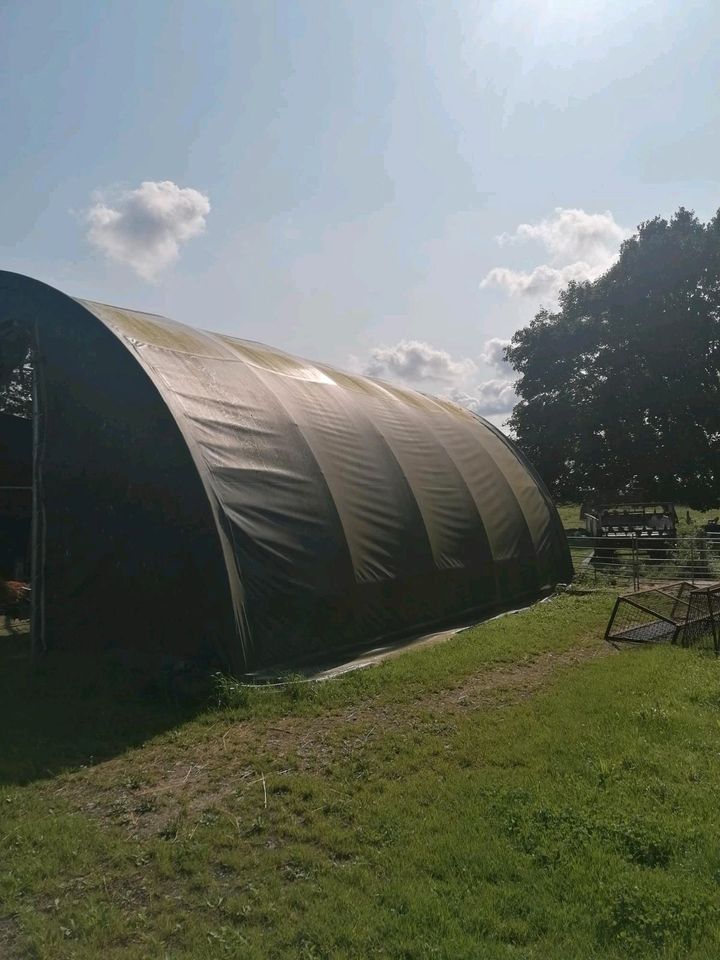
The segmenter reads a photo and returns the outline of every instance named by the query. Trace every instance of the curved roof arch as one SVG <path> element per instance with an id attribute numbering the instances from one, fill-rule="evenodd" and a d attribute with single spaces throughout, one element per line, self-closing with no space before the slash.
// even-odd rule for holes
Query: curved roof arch
<path id="1" fill-rule="evenodd" d="M 122 519 L 109 525 L 112 548 L 125 558 L 120 580 L 132 589 L 147 570 L 161 596 L 152 629 L 177 637 L 177 649 L 186 652 L 203 641 L 235 671 L 435 627 L 493 611 L 531 597 L 569 576 L 569 556 L 557 514 L 539 479 L 508 438 L 484 420 L 453 403 L 307 361 L 260 344 L 192 328 L 161 317 L 71 298 L 31 279 L 0 272 L 0 333 L 20 326 L 35 343 L 41 429 L 35 485 L 48 497 L 45 575 L 47 604 L 70 586 L 62 567 L 62 546 L 84 522 L 78 489 L 60 522 L 55 515 L 68 484 L 75 483 L 100 516 L 114 511 Z M 139 510 L 153 535 L 167 543 L 167 563 L 138 522 L 129 524 L 140 559 L 123 539 L 123 522 Z M 112 564 L 95 603 L 91 577 L 84 598 L 101 622 L 113 582 Z M 90 535 L 80 538 L 93 564 L 97 553 Z M 189 591 L 203 614 L 186 617 Z M 154 642 L 140 624 L 139 646 Z M 129 499 L 117 498 L 122 483 L 130 489 Z M 143 610 L 153 599 L 141 588 Z M 162 641 L 172 654 L 173 640 Z"/>

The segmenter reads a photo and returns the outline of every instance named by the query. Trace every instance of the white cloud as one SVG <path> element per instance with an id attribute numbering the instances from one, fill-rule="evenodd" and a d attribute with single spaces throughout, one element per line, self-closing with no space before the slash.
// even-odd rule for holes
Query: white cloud
<path id="1" fill-rule="evenodd" d="M 473 412 L 482 415 L 488 415 L 509 413 L 515 405 L 517 399 L 514 389 L 514 381 L 506 379 L 492 379 L 476 386 L 473 396 L 455 387 L 447 394 L 447 398 L 467 408 Z"/>
<path id="2" fill-rule="evenodd" d="M 494 338 L 485 341 L 480 357 L 485 363 L 500 370 L 506 370 L 508 365 L 504 358 L 504 351 L 511 343 L 510 339 Z"/>
<path id="3" fill-rule="evenodd" d="M 521 223 L 513 234 L 504 234 L 497 239 L 501 246 L 529 240 L 540 243 L 550 255 L 550 262 L 541 264 L 530 271 L 516 270 L 505 267 L 492 268 L 481 282 L 481 288 L 493 286 L 501 288 L 511 296 L 525 296 L 535 298 L 556 297 L 559 291 L 571 281 L 594 280 L 607 270 L 616 258 L 620 244 L 631 233 L 616 222 L 611 212 L 592 214 L 583 210 L 557 207 L 553 217 L 534 223 Z"/>
<path id="4" fill-rule="evenodd" d="M 610 210 L 599 214 L 590 214 L 581 209 L 556 207 L 554 217 L 542 220 L 535 224 L 526 223 L 520 224 L 513 235 L 504 235 L 499 238 L 500 244 L 530 239 L 538 241 L 554 256 L 563 260 L 585 260 L 593 264 L 615 252 L 628 232 L 616 222 Z"/>
<path id="5" fill-rule="evenodd" d="M 490 271 L 480 284 L 481 288 L 496 286 L 502 289 L 511 296 L 526 296 L 535 298 L 556 297 L 560 290 L 572 280 L 579 281 L 592 280 L 601 275 L 610 264 L 599 266 L 593 266 L 584 261 L 579 261 L 559 268 L 544 264 L 535 268 L 530 272 L 498 267 Z"/>
<path id="6" fill-rule="evenodd" d="M 171 181 L 144 181 L 137 189 L 125 191 L 110 200 L 99 194 L 87 213 L 88 240 L 108 257 L 128 265 L 146 280 L 154 280 L 160 272 L 174 262 L 178 257 L 181 244 L 203 233 L 210 208 L 209 197 L 194 189 L 180 187 Z"/>
<path id="7" fill-rule="evenodd" d="M 477 366 L 473 360 L 468 358 L 456 360 L 448 353 L 424 342 L 402 340 L 393 346 L 376 348 L 371 353 L 371 357 L 363 372 L 371 376 L 397 380 L 427 389 L 428 382 L 444 386 L 443 396 L 479 414 L 488 416 L 509 413 L 517 401 L 513 386 L 516 380 L 503 376 L 490 379 L 474 387 L 466 387 L 466 381 L 477 372 Z M 479 356 L 482 361 L 503 374 L 507 374 L 511 369 L 503 357 L 503 351 L 511 341 L 497 337 L 486 340 Z"/>
<path id="8" fill-rule="evenodd" d="M 449 383 L 467 376 L 476 370 L 476 365 L 471 359 L 453 360 L 450 354 L 421 341 L 409 340 L 402 340 L 393 346 L 375 348 L 371 353 L 371 358 L 364 372 L 373 377 L 396 379 L 411 383 L 420 383 L 430 381 L 441 383 Z"/>

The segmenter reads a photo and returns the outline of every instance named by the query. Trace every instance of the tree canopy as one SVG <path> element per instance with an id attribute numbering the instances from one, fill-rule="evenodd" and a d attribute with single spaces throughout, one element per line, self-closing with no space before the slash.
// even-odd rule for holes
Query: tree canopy
<path id="1" fill-rule="evenodd" d="M 518 441 L 557 498 L 581 499 L 591 491 L 641 489 L 650 497 L 672 498 L 700 509 L 720 502 L 720 212 L 705 225 L 691 212 L 681 207 L 670 220 L 657 217 L 641 224 L 636 234 L 622 244 L 618 261 L 597 281 L 570 284 L 560 295 L 558 311 L 540 310 L 531 323 L 514 335 L 506 357 L 520 377 L 516 389 L 519 399 L 509 423 Z"/>

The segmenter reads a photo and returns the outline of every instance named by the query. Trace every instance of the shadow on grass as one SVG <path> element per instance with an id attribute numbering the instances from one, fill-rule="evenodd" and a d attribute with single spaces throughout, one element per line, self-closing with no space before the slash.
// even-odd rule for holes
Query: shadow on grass
<path id="1" fill-rule="evenodd" d="M 36 659 L 31 656 L 29 635 L 25 626 L 17 626 L 9 633 L 0 629 L 0 785 L 20 785 L 115 756 L 159 733 L 180 725 L 207 707 L 207 698 L 179 700 L 159 687 L 138 684 L 138 678 L 115 663 L 57 652 Z"/>

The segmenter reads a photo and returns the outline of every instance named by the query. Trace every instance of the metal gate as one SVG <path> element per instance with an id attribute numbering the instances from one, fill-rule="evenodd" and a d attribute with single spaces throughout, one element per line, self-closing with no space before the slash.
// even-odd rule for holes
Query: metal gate
<path id="1" fill-rule="evenodd" d="M 574 584 L 592 589 L 612 589 L 619 585 L 629 584 L 635 589 L 652 584 L 684 580 L 693 584 L 720 581 L 720 537 L 701 531 L 693 536 L 659 539 L 651 539 L 628 534 L 618 546 L 611 539 L 576 535 L 567 536 L 574 567 Z"/>

